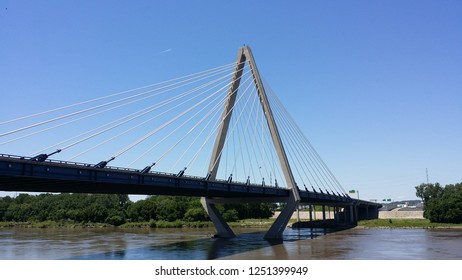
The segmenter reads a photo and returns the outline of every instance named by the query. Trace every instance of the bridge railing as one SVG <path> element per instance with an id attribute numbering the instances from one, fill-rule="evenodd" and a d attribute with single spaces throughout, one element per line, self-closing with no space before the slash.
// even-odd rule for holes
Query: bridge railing
<path id="1" fill-rule="evenodd" d="M 79 166 L 89 168 L 96 168 L 94 164 L 83 163 L 79 162 L 67 161 L 60 160 L 46 159 L 44 162 L 67 165 Z M 105 170 L 109 170 L 129 172 L 139 173 L 141 169 L 126 168 L 106 165 L 104 168 Z M 6 158 L 18 160 L 25 160 L 29 161 L 33 159 L 33 157 L 5 154 L 0 154 L 0 158 Z M 151 174 L 152 175 L 168 176 L 173 177 L 178 177 L 175 173 L 164 172 L 154 171 L 150 171 L 147 175 Z M 233 181 L 233 184 L 247 185 L 251 187 L 261 187 L 261 184 L 249 183 L 249 184 L 245 182 Z M 185 178 L 199 180 L 204 180 L 204 177 L 191 175 L 184 175 L 183 177 Z M 266 185 L 264 186 L 268 188 L 281 189 L 286 189 L 282 186 Z M 220 179 L 216 179 L 212 182 L 228 184 L 227 180 Z"/>

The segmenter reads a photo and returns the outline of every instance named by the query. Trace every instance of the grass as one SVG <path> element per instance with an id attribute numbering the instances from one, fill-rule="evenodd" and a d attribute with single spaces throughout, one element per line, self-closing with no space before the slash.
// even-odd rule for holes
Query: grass
<path id="1" fill-rule="evenodd" d="M 35 221 L 29 221 L 27 222 L 0 222 L 0 228 L 10 228 L 14 227 L 23 228 L 95 228 L 110 227 L 114 227 L 108 224 L 102 223 L 84 223 L 66 222 L 44 221 L 39 222 Z"/>
<path id="2" fill-rule="evenodd" d="M 27 222 L 0 222 L 0 228 L 10 228 L 14 227 L 21 228 L 89 228 L 116 227 L 112 225 L 103 223 L 78 223 L 70 221 L 63 222 L 45 221 L 41 222 L 33 221 Z M 129 222 L 117 227 L 122 228 L 200 228 L 215 227 L 211 221 L 199 222 L 190 222 L 177 220 L 172 222 L 166 221 L 158 221 L 152 220 L 148 222 Z M 229 226 L 239 228 L 250 227 L 269 228 L 274 220 L 270 219 L 248 219 L 229 223 Z"/>
<path id="3" fill-rule="evenodd" d="M 431 223 L 428 219 L 376 219 L 374 220 L 366 220 L 358 222 L 358 227 L 363 228 L 441 228 L 458 228 L 462 229 L 462 224 Z M 71 221 L 59 222 L 50 221 L 36 222 L 30 221 L 32 222 L 0 222 L 0 228 L 9 228 L 13 227 L 24 228 L 93 228 L 114 227 L 113 225 L 101 223 L 76 223 Z M 156 221 L 152 220 L 148 222 L 131 222 L 123 224 L 118 228 L 206 228 L 210 227 L 213 228 L 213 223 L 209 221 L 205 222 L 197 222 L 175 221 L 171 222 L 165 221 Z M 269 228 L 275 220 L 273 219 L 247 219 L 229 223 L 230 227 L 235 228 Z M 294 222 L 297 220 L 291 220 L 289 224 Z"/>
<path id="4" fill-rule="evenodd" d="M 462 224 L 455 224 L 437 223 L 433 223 L 426 219 L 377 219 L 371 220 L 358 221 L 358 227 L 369 228 L 430 228 L 428 229 L 435 228 L 462 228 Z"/>
<path id="5" fill-rule="evenodd" d="M 171 222 L 165 221 L 156 221 L 152 220 L 149 222 L 134 222 L 126 223 L 120 226 L 122 228 L 179 228 L 183 227 L 190 228 L 200 228 L 215 227 L 211 221 L 201 222 L 197 222 L 175 221 Z M 275 220 L 269 219 L 247 219 L 234 222 L 229 222 L 230 227 L 241 228 L 252 227 L 265 228 L 269 228 L 274 221 Z"/>
<path id="6" fill-rule="evenodd" d="M 274 219 L 248 219 L 244 220 L 241 220 L 234 222 L 227 223 L 231 226 L 229 227 L 237 227 L 246 228 L 250 227 L 265 228 L 269 228 L 274 221 Z"/>

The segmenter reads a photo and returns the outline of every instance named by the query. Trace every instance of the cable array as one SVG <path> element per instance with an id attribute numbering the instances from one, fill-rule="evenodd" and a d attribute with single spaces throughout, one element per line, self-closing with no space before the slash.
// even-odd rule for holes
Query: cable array
<path id="1" fill-rule="evenodd" d="M 70 161 L 84 162 L 96 167 L 103 168 L 109 164 L 137 169 L 141 172 L 166 172 L 182 176 L 187 175 L 207 178 L 213 168 L 217 170 L 217 179 L 278 187 L 287 186 L 267 122 L 268 112 L 264 112 L 249 64 L 243 61 L 243 65 L 233 63 L 174 79 L 133 89 L 0 122 L 0 148 L 5 151 L 17 151 L 16 154 L 31 156 L 33 160 L 42 161 L 52 157 Z M 327 193 L 342 196 L 346 192 L 323 161 L 269 86 L 265 83 L 266 92 L 297 186 L 302 190 Z M 211 161 L 211 155 L 217 135 L 226 118 L 230 119 L 223 148 L 219 151 L 217 160 Z M 243 66 L 239 87 L 232 92 L 233 77 L 238 66 Z M 222 116 L 232 94 L 236 94 L 236 99 L 228 115 Z"/>
<path id="2" fill-rule="evenodd" d="M 274 116 L 279 128 L 280 133 L 292 170 L 294 176 L 299 188 L 305 191 L 326 193 L 336 195 L 346 195 L 348 194 L 321 158 L 308 139 L 297 125 L 289 113 L 284 107 L 270 86 L 265 81 L 265 87 Z"/>

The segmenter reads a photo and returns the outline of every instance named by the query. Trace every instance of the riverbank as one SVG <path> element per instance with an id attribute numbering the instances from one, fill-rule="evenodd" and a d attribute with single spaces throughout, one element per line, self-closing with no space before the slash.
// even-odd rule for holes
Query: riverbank
<path id="1" fill-rule="evenodd" d="M 462 224 L 433 223 L 426 219 L 375 219 L 373 220 L 368 220 L 358 221 L 357 228 L 420 228 L 424 229 L 449 228 L 462 229 Z"/>
<path id="2" fill-rule="evenodd" d="M 76 223 L 71 221 L 61 222 L 50 221 L 36 222 L 0 222 L 0 228 L 58 228 L 135 228 L 210 228 L 215 227 L 211 221 L 201 222 L 197 222 L 175 221 L 171 222 L 167 221 L 156 221 L 152 220 L 148 222 L 133 222 L 127 223 L 117 226 L 105 223 Z M 274 221 L 273 219 L 248 219 L 234 222 L 229 222 L 229 226 L 236 228 L 269 228 Z"/>
<path id="3" fill-rule="evenodd" d="M 214 227 L 213 223 L 209 221 L 205 222 L 195 222 L 175 221 L 171 222 L 165 221 L 153 221 L 148 222 L 126 223 L 120 226 L 116 226 L 104 223 L 88 223 L 60 222 L 49 221 L 39 222 L 0 222 L 0 228 L 67 228 L 71 229 L 74 228 L 78 229 L 83 228 L 212 228 Z M 373 220 L 358 221 L 357 228 L 420 228 L 424 229 L 443 228 L 449 228 L 462 229 L 462 224 L 431 223 L 428 219 L 377 219 Z M 266 229 L 270 227 L 274 221 L 274 219 L 248 219 L 229 223 L 230 227 L 235 228 L 259 228 Z M 289 223 L 289 227 L 298 221 L 296 219 L 292 219 Z"/>

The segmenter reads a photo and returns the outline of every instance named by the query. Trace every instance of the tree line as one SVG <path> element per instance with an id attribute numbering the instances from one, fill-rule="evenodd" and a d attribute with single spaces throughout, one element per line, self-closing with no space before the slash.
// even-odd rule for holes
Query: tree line
<path id="1" fill-rule="evenodd" d="M 142 222 L 163 221 L 172 222 L 176 221 L 193 222 L 210 221 L 198 198 L 192 197 L 170 196 L 149 196 L 145 199 L 132 202 L 127 195 L 111 194 L 42 194 L 38 195 L 20 194 L 16 197 L 0 197 L 0 221 L 7 222 L 37 222 L 52 221 L 60 223 L 64 222 L 87 223 L 104 223 L 117 226 L 130 222 Z M 275 205 L 267 203 L 254 203 L 256 204 L 216 205 L 226 221 L 234 221 L 253 218 L 261 219 L 270 217 L 274 214 Z"/>
<path id="2" fill-rule="evenodd" d="M 424 217 L 428 219 L 432 222 L 449 223 L 462 223 L 462 183 L 450 184 L 443 187 L 438 183 L 433 184 L 422 184 L 416 187 L 416 196 L 422 199 L 424 203 Z"/>

